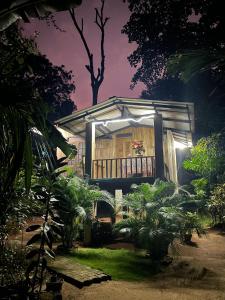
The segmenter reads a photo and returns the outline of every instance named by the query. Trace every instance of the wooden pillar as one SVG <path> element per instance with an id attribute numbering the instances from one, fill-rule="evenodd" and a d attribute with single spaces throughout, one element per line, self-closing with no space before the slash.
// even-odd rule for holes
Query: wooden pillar
<path id="1" fill-rule="evenodd" d="M 85 175 L 89 177 L 90 179 L 92 176 L 92 160 L 94 159 L 93 154 L 94 149 L 95 137 L 95 127 L 91 122 L 86 124 L 86 129 L 85 148 Z"/>
<path id="2" fill-rule="evenodd" d="M 164 166 L 163 147 L 163 127 L 162 116 L 158 114 L 156 114 L 154 118 L 154 130 L 155 148 L 155 177 L 158 178 L 164 179 Z"/>

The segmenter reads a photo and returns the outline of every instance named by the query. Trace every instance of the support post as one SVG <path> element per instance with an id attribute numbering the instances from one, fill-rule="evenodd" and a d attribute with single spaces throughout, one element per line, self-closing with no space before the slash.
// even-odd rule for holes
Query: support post
<path id="1" fill-rule="evenodd" d="M 154 130 L 155 148 L 155 177 L 158 178 L 164 179 L 164 165 L 163 146 L 163 127 L 162 116 L 158 114 L 156 114 L 154 118 Z"/>
<path id="2" fill-rule="evenodd" d="M 95 138 L 95 129 L 93 124 L 88 122 L 86 125 L 86 129 L 85 148 L 85 175 L 89 177 L 90 179 L 92 176 L 92 160 L 94 159 L 93 155 Z"/>

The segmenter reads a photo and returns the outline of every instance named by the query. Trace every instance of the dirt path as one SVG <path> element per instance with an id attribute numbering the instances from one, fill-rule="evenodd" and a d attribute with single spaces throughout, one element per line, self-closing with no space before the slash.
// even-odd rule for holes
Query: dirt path
<path id="1" fill-rule="evenodd" d="M 63 286 L 63 299 L 68 300 L 125 300 L 175 300 L 225 300 L 225 237 L 218 232 L 214 231 L 210 231 L 207 236 L 200 239 L 196 237 L 192 240 L 196 243 L 196 247 L 177 245 L 171 250 L 176 256 L 173 263 L 162 272 L 145 282 L 139 282 L 141 283 L 122 281 L 110 281 L 91 285 L 80 290 L 66 283 Z"/>

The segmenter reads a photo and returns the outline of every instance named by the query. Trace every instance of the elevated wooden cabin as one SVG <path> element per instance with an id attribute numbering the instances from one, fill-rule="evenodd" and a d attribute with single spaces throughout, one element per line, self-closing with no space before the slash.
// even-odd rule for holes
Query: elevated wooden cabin
<path id="1" fill-rule="evenodd" d="M 189 147 L 192 145 L 192 135 L 194 131 L 194 107 L 193 103 L 169 101 L 162 101 L 113 97 L 92 107 L 78 111 L 57 121 L 56 124 L 58 128 L 69 141 L 77 146 L 78 153 L 75 159 L 67 162 L 74 167 L 78 175 L 83 176 L 87 176 L 92 184 L 97 184 L 102 188 L 107 189 L 111 192 L 117 189 L 121 189 L 125 192 L 129 190 L 131 184 L 135 183 L 148 182 L 152 183 L 156 178 L 160 178 L 178 182 L 177 155 L 175 149 Z M 136 143 L 142 144 L 144 151 L 138 153 L 131 147 Z"/>

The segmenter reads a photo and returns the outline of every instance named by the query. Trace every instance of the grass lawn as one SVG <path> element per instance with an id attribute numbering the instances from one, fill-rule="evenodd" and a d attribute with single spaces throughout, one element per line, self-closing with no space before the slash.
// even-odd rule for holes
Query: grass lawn
<path id="1" fill-rule="evenodd" d="M 143 253 L 136 253 L 128 250 L 122 249 L 112 250 L 104 248 L 79 248 L 78 252 L 75 252 L 70 256 L 73 261 L 81 263 L 100 270 L 112 276 L 112 279 L 118 280 L 141 281 L 148 278 L 154 273 L 154 269 L 149 259 L 145 257 Z"/>

